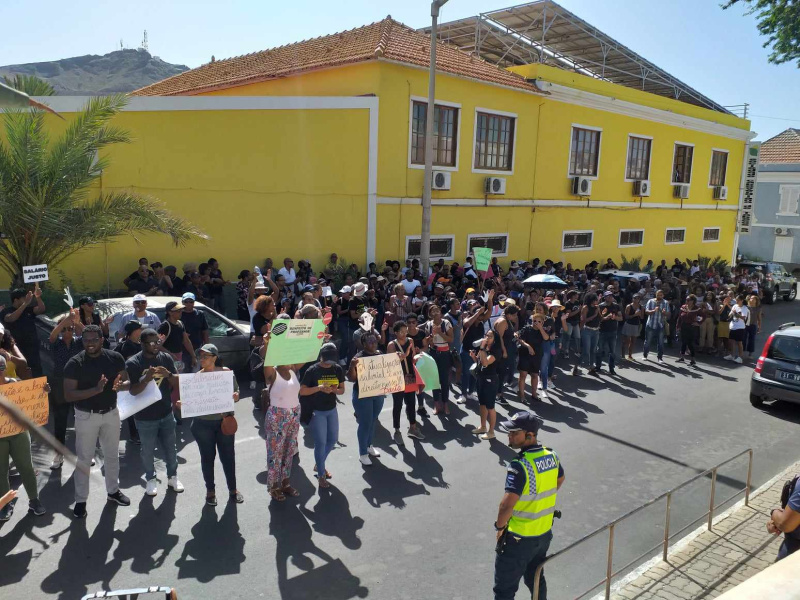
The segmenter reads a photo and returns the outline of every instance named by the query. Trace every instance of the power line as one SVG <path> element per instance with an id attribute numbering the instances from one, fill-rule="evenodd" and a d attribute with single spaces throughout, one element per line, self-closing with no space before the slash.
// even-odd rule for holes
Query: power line
<path id="1" fill-rule="evenodd" d="M 757 115 L 753 114 L 752 117 L 763 118 L 767 119 L 778 120 L 796 122 L 800 122 L 800 119 L 791 119 L 776 117 L 761 115 Z"/>

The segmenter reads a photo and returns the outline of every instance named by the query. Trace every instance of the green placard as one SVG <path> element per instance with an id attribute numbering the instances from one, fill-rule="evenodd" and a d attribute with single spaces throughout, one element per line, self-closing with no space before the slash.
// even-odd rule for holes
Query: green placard
<path id="1" fill-rule="evenodd" d="M 475 267 L 477 271 L 483 272 L 488 271 L 492 256 L 492 248 L 484 248 L 476 247 L 472 249 L 475 259 Z"/>
<path id="2" fill-rule="evenodd" d="M 265 361 L 265 365 L 272 366 L 305 363 L 317 360 L 324 338 L 325 325 L 321 319 L 306 320 L 300 319 L 287 320 L 276 319 L 273 323 Z"/>
<path id="3" fill-rule="evenodd" d="M 439 379 L 438 368 L 434 359 L 428 354 L 423 352 L 418 355 L 415 365 L 419 374 L 425 385 L 425 391 L 429 392 L 435 390 L 441 389 L 441 385 Z"/>

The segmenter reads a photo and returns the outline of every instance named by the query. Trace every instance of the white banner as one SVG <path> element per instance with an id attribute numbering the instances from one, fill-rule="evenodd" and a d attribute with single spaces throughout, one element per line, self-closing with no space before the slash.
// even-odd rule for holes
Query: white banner
<path id="1" fill-rule="evenodd" d="M 130 392 L 124 391 L 117 392 L 117 405 L 119 410 L 120 420 L 124 420 L 134 415 L 143 409 L 153 404 L 161 399 L 161 392 L 154 379 L 145 388 L 140 394 L 134 396 Z"/>
<path id="2" fill-rule="evenodd" d="M 24 283 L 34 283 L 42 281 L 46 281 L 49 279 L 47 263 L 39 265 L 23 266 L 23 279 Z"/>
<path id="3" fill-rule="evenodd" d="M 232 370 L 205 372 L 179 375 L 179 386 L 181 402 L 181 416 L 185 418 L 230 412 L 234 412 L 234 404 L 233 395 L 234 391 L 233 380 L 234 375 Z"/>

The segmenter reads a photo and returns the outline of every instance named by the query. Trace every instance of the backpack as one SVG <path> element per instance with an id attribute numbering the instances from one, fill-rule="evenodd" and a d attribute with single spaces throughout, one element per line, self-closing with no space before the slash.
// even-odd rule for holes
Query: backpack
<path id="1" fill-rule="evenodd" d="M 781 508 L 785 509 L 788 503 L 789 498 L 794 492 L 800 478 L 800 474 L 796 474 L 793 478 L 790 479 L 785 482 L 782 489 L 780 502 L 781 504 Z"/>

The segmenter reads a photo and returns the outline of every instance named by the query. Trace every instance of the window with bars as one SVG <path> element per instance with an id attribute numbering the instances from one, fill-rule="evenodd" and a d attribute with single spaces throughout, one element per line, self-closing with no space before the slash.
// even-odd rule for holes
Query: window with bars
<path id="1" fill-rule="evenodd" d="M 589 249 L 592 249 L 593 237 L 593 231 L 565 231 L 563 234 L 562 251 Z"/>
<path id="2" fill-rule="evenodd" d="M 710 176 L 709 185 L 715 187 L 720 186 L 724 186 L 726 177 L 727 161 L 728 156 L 727 152 L 716 151 L 712 151 L 711 171 Z"/>
<path id="3" fill-rule="evenodd" d="M 456 166 L 457 152 L 458 108 L 435 105 L 433 131 L 433 166 Z M 411 157 L 411 164 L 424 164 L 427 103 L 414 100 L 412 108 Z"/>
<path id="4" fill-rule="evenodd" d="M 644 230 L 620 230 L 619 239 L 619 246 L 639 246 L 643 245 L 643 240 Z"/>
<path id="5" fill-rule="evenodd" d="M 673 184 L 689 184 L 691 179 L 693 152 L 693 147 L 681 144 L 676 144 L 674 152 L 673 169 Z"/>
<path id="6" fill-rule="evenodd" d="M 685 239 L 685 229 L 681 228 L 675 228 L 671 229 L 667 228 L 665 236 L 665 244 L 679 244 L 684 243 Z"/>
<path id="7" fill-rule="evenodd" d="M 631 136 L 629 137 L 628 158 L 626 172 L 626 178 L 633 180 L 645 180 L 649 179 L 650 158 L 652 139 Z"/>
<path id="8" fill-rule="evenodd" d="M 443 258 L 447 260 L 453 259 L 453 245 L 454 240 L 453 236 L 431 236 L 430 241 L 430 258 Z M 418 236 L 413 238 L 407 238 L 406 259 L 419 258 L 421 253 L 421 240 Z"/>
<path id="9" fill-rule="evenodd" d="M 704 228 L 703 233 L 703 242 L 718 242 L 720 238 L 720 228 Z"/>
<path id="10" fill-rule="evenodd" d="M 508 251 L 508 234 L 492 235 L 487 235 L 475 234 L 468 237 L 468 254 L 472 253 L 473 248 L 491 248 L 494 255 L 507 255 Z"/>
<path id="11" fill-rule="evenodd" d="M 475 141 L 475 162 L 474 167 L 478 169 L 508 171 L 512 170 L 513 146 L 515 123 L 515 118 L 506 116 L 478 112 Z"/>
<path id="12" fill-rule="evenodd" d="M 572 132 L 572 141 L 570 159 L 570 176 L 597 176 L 598 172 L 598 167 L 600 143 L 601 132 L 599 131 L 573 127 Z"/>

